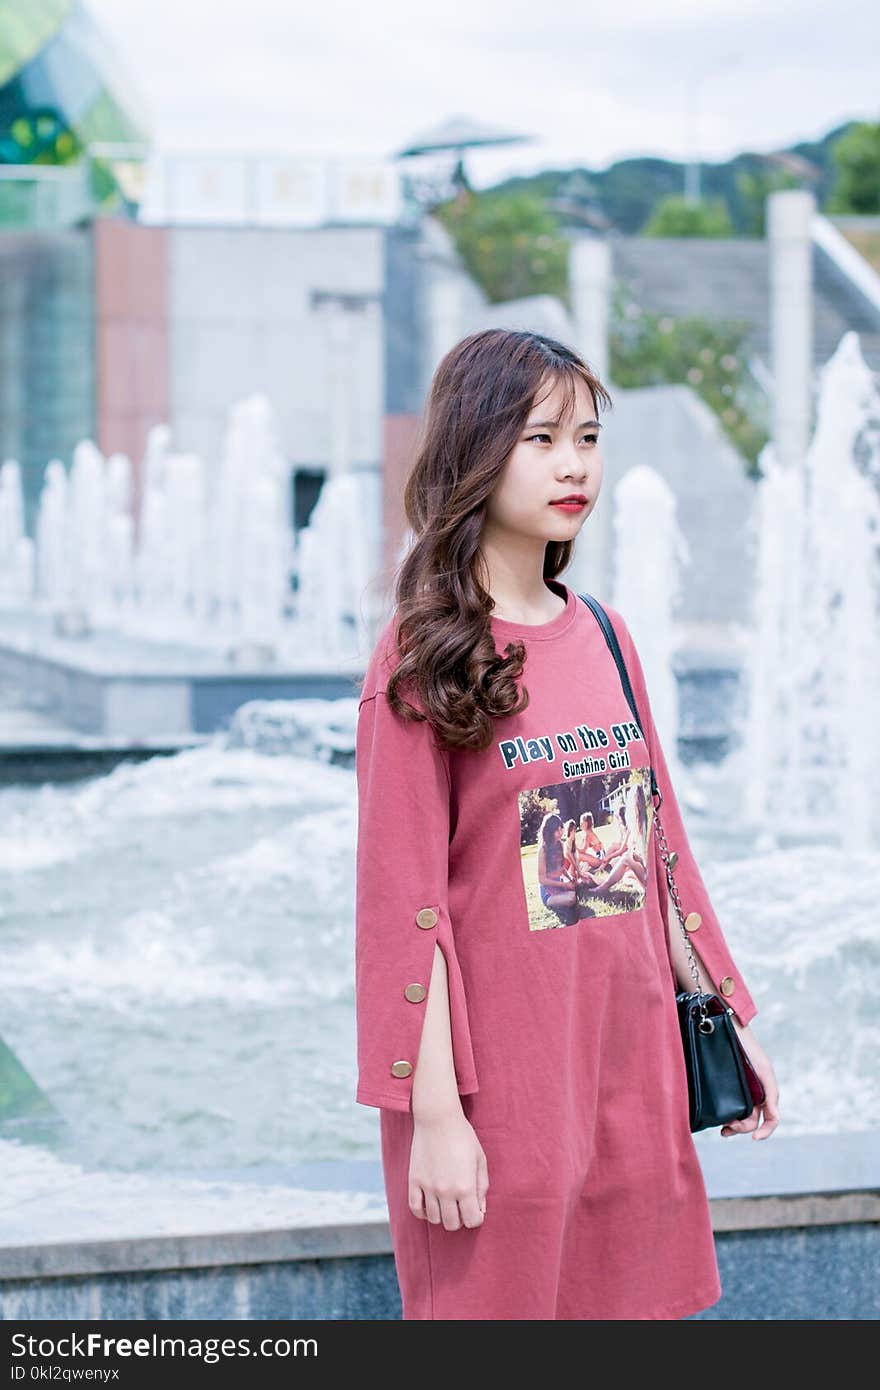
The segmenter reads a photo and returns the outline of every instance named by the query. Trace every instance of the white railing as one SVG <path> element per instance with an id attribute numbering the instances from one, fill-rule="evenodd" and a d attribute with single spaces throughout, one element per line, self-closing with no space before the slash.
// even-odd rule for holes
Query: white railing
<path id="1" fill-rule="evenodd" d="M 821 213 L 814 213 L 811 220 L 810 231 L 813 242 L 821 248 L 876 310 L 880 311 L 880 276 L 831 221 Z"/>

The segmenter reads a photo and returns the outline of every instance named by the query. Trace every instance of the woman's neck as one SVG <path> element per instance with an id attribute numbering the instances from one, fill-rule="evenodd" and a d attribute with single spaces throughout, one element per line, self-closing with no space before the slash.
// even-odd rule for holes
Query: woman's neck
<path id="1" fill-rule="evenodd" d="M 567 605 L 566 598 L 549 587 L 548 582 L 545 578 L 542 582 L 543 593 L 539 595 L 530 590 L 526 592 L 521 588 L 494 585 L 490 590 L 494 605 L 491 616 L 504 620 L 525 625 L 538 625 L 551 620 L 559 615 Z"/>

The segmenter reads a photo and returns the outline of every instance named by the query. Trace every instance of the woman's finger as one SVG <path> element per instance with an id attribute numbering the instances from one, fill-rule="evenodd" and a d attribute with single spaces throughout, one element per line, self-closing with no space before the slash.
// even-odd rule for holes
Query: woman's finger
<path id="1" fill-rule="evenodd" d="M 425 1207 L 427 1220 L 433 1224 L 440 1224 L 442 1220 L 442 1215 L 439 1202 L 436 1195 L 432 1192 L 425 1190 Z"/>
<path id="2" fill-rule="evenodd" d="M 459 1200 L 459 1208 L 463 1225 L 470 1228 L 482 1225 L 486 1210 L 486 1195 L 489 1186 L 487 1162 L 484 1151 L 478 1151 L 475 1175 L 475 1183 L 473 1192 L 466 1197 Z"/>
<path id="3" fill-rule="evenodd" d="M 489 1186 L 488 1162 L 484 1150 L 481 1149 L 478 1155 L 477 1164 L 476 1191 L 478 1204 L 484 1211 L 486 1206 L 486 1196 Z"/>
<path id="4" fill-rule="evenodd" d="M 749 1116 L 739 1120 L 733 1121 L 723 1126 L 720 1132 L 723 1137 L 727 1137 L 733 1134 L 738 1133 L 746 1132 L 753 1129 L 757 1126 L 759 1117 L 759 1111 L 757 1106 L 755 1106 Z"/>
<path id="5" fill-rule="evenodd" d="M 763 1109 L 763 1122 L 753 1134 L 751 1138 L 763 1140 L 770 1137 L 779 1123 L 778 1094 L 769 1096 L 765 1101 Z"/>
<path id="6" fill-rule="evenodd" d="M 480 1204 L 475 1192 L 468 1197 L 460 1199 L 458 1203 L 462 1225 L 468 1228 L 474 1228 L 482 1225 L 485 1209 L 485 1204 Z"/>
<path id="7" fill-rule="evenodd" d="M 458 1201 L 454 1198 L 441 1198 L 439 1204 L 443 1227 L 448 1230 L 458 1230 L 462 1225 Z"/>

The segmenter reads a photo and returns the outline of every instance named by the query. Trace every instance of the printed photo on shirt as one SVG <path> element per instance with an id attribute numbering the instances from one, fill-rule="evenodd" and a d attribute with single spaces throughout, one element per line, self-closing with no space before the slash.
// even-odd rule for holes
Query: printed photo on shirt
<path id="1" fill-rule="evenodd" d="M 644 907 L 649 861 L 648 847 L 654 807 L 650 794 L 650 768 L 645 766 L 609 771 L 523 791 L 518 794 L 522 869 L 530 930 L 541 930 L 574 924 L 581 919 L 626 914 Z"/>

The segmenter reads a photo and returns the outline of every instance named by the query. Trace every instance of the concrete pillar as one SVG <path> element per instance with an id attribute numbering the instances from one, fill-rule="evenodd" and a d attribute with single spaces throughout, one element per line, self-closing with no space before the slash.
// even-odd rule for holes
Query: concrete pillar
<path id="1" fill-rule="evenodd" d="M 807 190 L 785 190 L 770 194 L 767 204 L 767 236 L 769 241 L 771 358 L 775 389 L 773 423 L 773 443 L 777 459 L 782 465 L 803 466 L 810 436 L 813 411 L 813 325 L 811 220 L 815 209 L 815 197 Z"/>
<path id="2" fill-rule="evenodd" d="M 337 477 L 351 470 L 351 415 L 353 391 L 353 352 L 351 312 L 336 298 L 325 309 L 327 321 L 329 429 L 328 477 Z"/>
<path id="3" fill-rule="evenodd" d="M 569 278 L 571 307 L 576 333 L 576 341 L 573 345 L 604 384 L 608 373 L 609 357 L 609 313 L 611 278 L 611 255 L 607 238 L 588 234 L 575 234 L 570 242 L 569 261 Z"/>
<path id="4" fill-rule="evenodd" d="M 610 247 L 606 237 L 574 232 L 569 253 L 569 278 L 571 309 L 575 333 L 574 347 L 609 391 L 609 328 L 612 273 Z M 603 592 L 603 577 L 608 571 L 608 553 L 611 542 L 612 507 L 604 482 L 599 501 L 579 534 L 571 564 L 564 577 L 571 587 L 593 593 L 601 599 L 611 597 Z M 599 445 L 607 457 L 607 448 L 613 448 L 613 426 L 604 421 Z M 612 437 L 602 440 L 602 434 Z"/>

